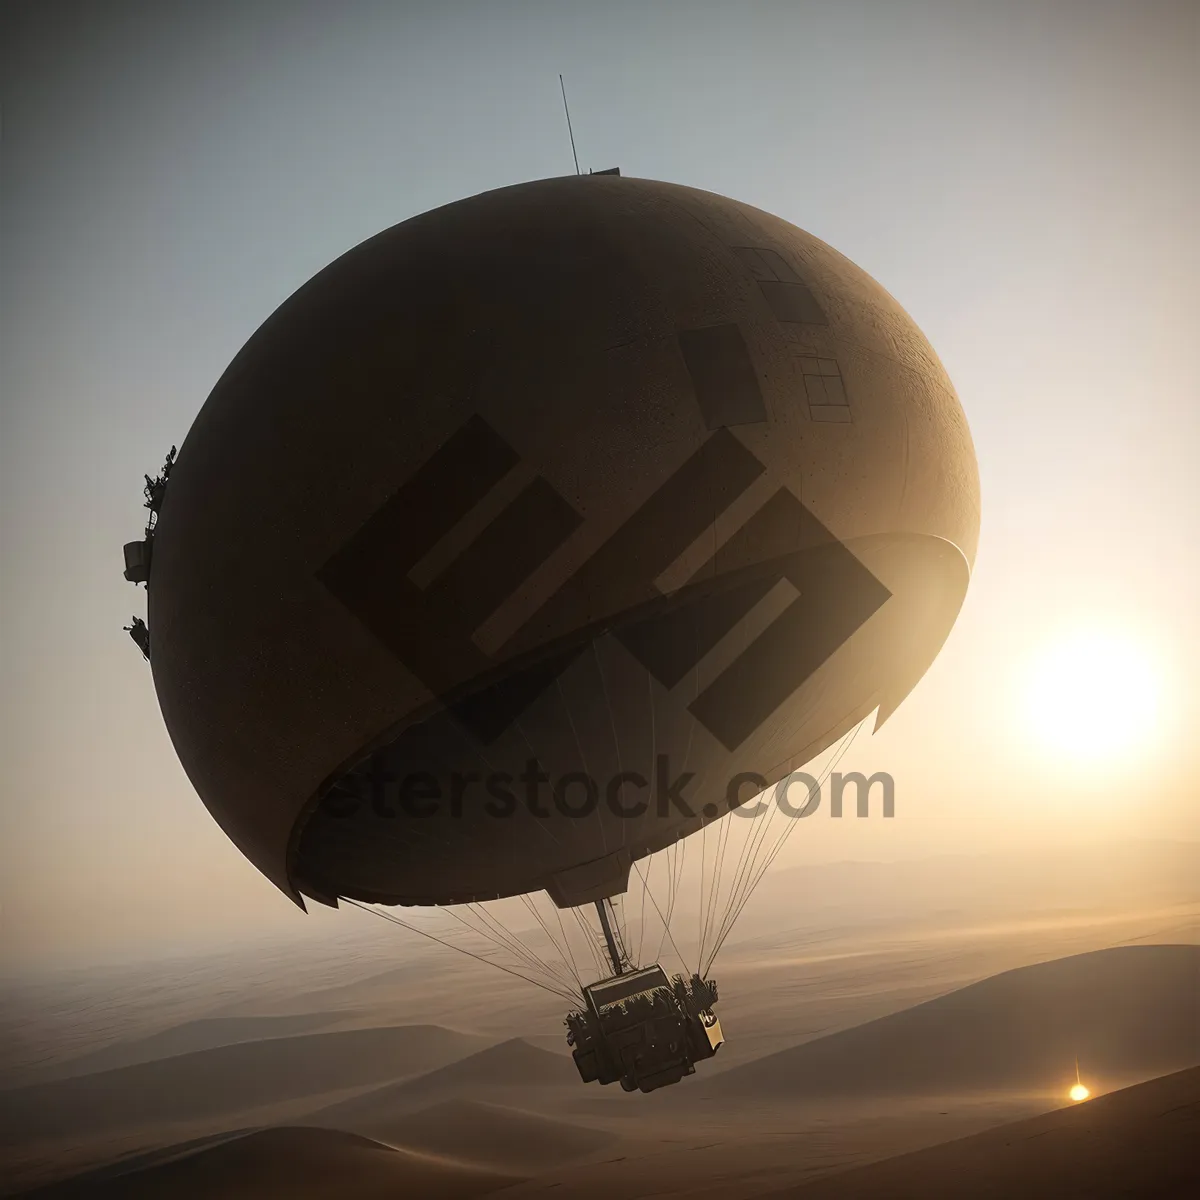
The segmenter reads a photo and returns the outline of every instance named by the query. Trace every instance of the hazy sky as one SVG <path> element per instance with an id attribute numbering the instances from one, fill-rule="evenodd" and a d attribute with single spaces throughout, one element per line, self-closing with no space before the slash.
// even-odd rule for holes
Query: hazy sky
<path id="1" fill-rule="evenodd" d="M 848 763 L 896 776 L 896 819 L 810 819 L 789 844 L 791 859 L 911 856 L 1117 836 L 1198 837 L 1200 613 L 1200 136 L 1200 4 L 1163 2 L 679 3 L 145 3 L 32 1 L 3 4 L 2 419 L 0 967 L 297 931 L 305 920 L 335 936 L 340 913 L 304 918 L 239 856 L 193 794 L 163 730 L 148 669 L 120 627 L 146 600 L 121 578 L 121 546 L 142 527 L 141 478 L 179 441 L 229 360 L 269 313 L 317 270 L 361 239 L 427 208 L 500 185 L 572 171 L 556 76 L 565 73 L 582 164 L 723 192 L 783 216 L 834 245 L 887 286 L 929 336 L 956 384 L 973 431 L 982 475 L 983 527 L 975 577 L 960 622 L 927 678 L 877 738 L 860 737 Z M 1121 756 L 1082 762 L 1031 731 L 1027 673 L 1062 638 L 1093 627 L 1129 639 L 1160 681 L 1155 734 Z"/>

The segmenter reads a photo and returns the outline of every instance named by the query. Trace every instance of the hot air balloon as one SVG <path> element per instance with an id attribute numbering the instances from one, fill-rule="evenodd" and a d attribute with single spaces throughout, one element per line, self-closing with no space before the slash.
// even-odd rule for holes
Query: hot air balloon
<path id="1" fill-rule="evenodd" d="M 559 908 L 604 904 L 627 888 L 631 864 L 688 836 L 806 763 L 875 712 L 886 720 L 942 647 L 965 595 L 979 528 L 978 476 L 969 431 L 951 383 L 928 342 L 892 297 L 855 265 L 810 234 L 746 204 L 686 187 L 610 174 L 553 179 L 503 188 L 411 218 L 349 251 L 296 292 L 255 333 L 217 383 L 173 461 L 146 544 L 127 551 L 147 582 L 154 682 L 170 737 L 202 801 L 242 852 L 293 901 L 446 906 L 545 891 Z M 583 1076 L 657 1086 L 720 1042 L 708 981 L 637 977 L 605 922 L 614 975 L 571 1032 Z M 638 1056 L 594 1037 L 604 1012 L 632 1020 L 626 1044 L 657 1043 L 633 1017 L 671 1008 L 691 1023 L 678 1063 L 629 1066 Z"/>

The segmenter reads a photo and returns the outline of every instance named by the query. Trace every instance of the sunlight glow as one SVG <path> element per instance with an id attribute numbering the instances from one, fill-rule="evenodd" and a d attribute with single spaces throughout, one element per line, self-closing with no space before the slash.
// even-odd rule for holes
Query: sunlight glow
<path id="1" fill-rule="evenodd" d="M 1086 1100 L 1090 1094 L 1089 1089 L 1081 1083 L 1077 1083 L 1071 1087 L 1069 1094 L 1071 1100 L 1077 1103 Z"/>
<path id="2" fill-rule="evenodd" d="M 1027 688 L 1028 715 L 1036 736 L 1048 748 L 1080 759 L 1108 761 L 1143 747 L 1150 739 L 1159 717 L 1161 682 L 1149 654 L 1132 639 L 1107 632 L 1079 631 L 1047 647 L 1034 662 Z"/>

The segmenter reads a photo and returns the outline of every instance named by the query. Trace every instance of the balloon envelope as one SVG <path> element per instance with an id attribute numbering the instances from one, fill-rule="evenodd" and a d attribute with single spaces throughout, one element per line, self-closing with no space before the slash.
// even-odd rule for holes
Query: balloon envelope
<path id="1" fill-rule="evenodd" d="M 158 520 L 149 593 L 155 683 L 171 739 L 202 800 L 241 850 L 288 895 L 432 905 L 547 889 L 561 905 L 622 891 L 631 861 L 670 844 L 808 761 L 877 708 L 886 717 L 921 676 L 945 640 L 965 593 L 978 532 L 978 480 L 969 432 L 951 384 L 924 336 L 885 290 L 829 246 L 780 219 L 723 197 L 664 183 L 609 176 L 555 179 L 501 189 L 408 220 L 350 251 L 301 288 L 255 334 L 219 381 L 183 443 Z"/>

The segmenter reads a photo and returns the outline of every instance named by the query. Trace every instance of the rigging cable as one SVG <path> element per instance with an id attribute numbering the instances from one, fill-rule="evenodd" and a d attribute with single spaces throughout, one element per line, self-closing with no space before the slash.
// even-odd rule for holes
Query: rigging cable
<path id="1" fill-rule="evenodd" d="M 573 994 L 548 985 L 464 948 L 408 923 L 393 915 L 346 897 L 342 897 L 345 902 L 435 942 L 525 981 L 574 1003 L 580 998 Z"/>
<path id="2" fill-rule="evenodd" d="M 578 908 L 571 908 L 570 911 L 582 931 L 586 944 L 591 954 L 597 978 L 603 978 L 606 974 L 606 968 L 598 945 L 596 933 L 587 923 Z"/>
<path id="3" fill-rule="evenodd" d="M 668 850 L 675 849 L 669 882 L 666 916 L 659 914 L 664 926 L 656 955 L 656 961 L 661 958 L 663 947 L 669 931 L 682 876 L 683 863 L 686 855 L 686 840 L 677 839 Z"/>
<path id="4" fill-rule="evenodd" d="M 549 926 L 538 911 L 534 902 L 528 894 L 523 894 L 519 897 L 543 931 L 558 955 L 563 965 L 570 973 L 576 984 L 582 985 L 578 972 L 575 967 L 573 957 L 569 957 L 569 946 L 566 954 L 556 941 Z"/>
<path id="5" fill-rule="evenodd" d="M 531 947 L 524 944 L 518 936 L 506 927 L 497 915 L 488 911 L 480 904 L 476 902 L 468 906 L 482 920 L 499 929 L 509 942 L 511 951 L 521 957 L 531 969 L 539 969 L 562 985 L 570 986 L 569 978 L 565 979 Z M 451 915 L 458 915 L 450 908 Z"/>
<path id="6" fill-rule="evenodd" d="M 649 884 L 649 880 L 652 876 L 654 853 L 652 852 L 647 861 L 646 878 L 642 892 L 639 919 L 638 939 L 636 956 L 636 960 L 640 965 L 645 932 L 645 922 L 646 900 Z"/>
<path id="7" fill-rule="evenodd" d="M 576 980 L 582 984 L 579 968 L 573 952 L 567 930 L 563 920 L 561 911 L 557 905 L 552 905 L 563 941 L 563 943 L 566 947 L 574 972 Z"/>
<path id="8" fill-rule="evenodd" d="M 679 949 L 670 930 L 668 923 L 664 919 L 664 929 L 678 958 L 690 975 L 692 974 L 691 970 Z M 653 892 L 649 892 L 650 900 L 661 920 L 663 919 L 662 913 L 652 893 Z M 641 877 L 641 869 L 638 863 L 634 861 L 633 866 L 638 872 Z"/>
<path id="9" fill-rule="evenodd" d="M 708 961 L 710 965 L 731 929 L 793 827 L 788 825 L 775 843 L 763 853 L 777 805 L 772 805 L 765 821 L 753 831 L 754 837 L 747 847 L 751 852 L 741 860 L 739 866 L 739 877 L 733 889 Z M 839 746 L 821 778 L 821 785 L 840 760 L 853 736 L 847 735 Z M 778 783 L 774 790 L 777 796 Z"/>
<path id="10" fill-rule="evenodd" d="M 650 778 L 654 778 L 657 752 L 657 728 L 653 686 L 654 682 L 652 674 L 647 670 L 647 691 L 649 706 L 651 739 Z M 641 900 L 637 957 L 640 964 L 645 930 L 645 902 L 648 889 L 648 882 L 652 875 L 654 852 L 652 852 L 647 863 L 646 877 Z"/>
<path id="11" fill-rule="evenodd" d="M 551 974 L 532 951 L 518 941 L 505 929 L 497 928 L 499 922 L 493 922 L 480 906 L 473 902 L 464 906 L 466 911 L 480 922 L 482 929 L 470 923 L 462 913 L 453 908 L 448 908 L 448 914 L 466 928 L 519 958 L 529 969 L 542 970 L 547 974 Z"/>
<path id="12" fill-rule="evenodd" d="M 704 969 L 707 973 L 749 899 L 795 827 L 794 822 L 787 825 L 745 888 L 736 910 L 731 909 L 723 920 L 718 939 L 707 960 Z M 845 736 L 818 782 L 818 787 L 822 786 L 850 748 L 862 726 L 861 722 Z"/>
<path id="13" fill-rule="evenodd" d="M 547 964 L 528 946 L 491 914 L 487 913 L 479 903 L 472 902 L 462 906 L 446 906 L 443 911 L 469 931 L 512 955 L 529 970 L 541 974 L 554 981 L 557 986 L 570 988 L 572 981 L 561 976 Z M 463 910 L 479 921 L 482 928 L 473 924 L 463 915 Z"/>

